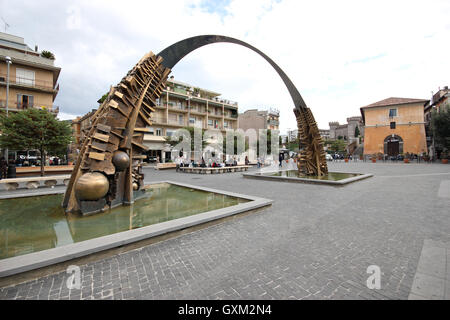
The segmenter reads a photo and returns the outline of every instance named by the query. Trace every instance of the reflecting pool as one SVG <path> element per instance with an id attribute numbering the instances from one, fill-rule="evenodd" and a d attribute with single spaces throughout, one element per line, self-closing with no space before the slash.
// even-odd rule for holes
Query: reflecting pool
<path id="1" fill-rule="evenodd" d="M 268 176 L 291 177 L 296 178 L 302 178 L 307 179 L 320 180 L 337 181 L 357 176 L 362 175 L 360 174 L 350 173 L 334 172 L 330 172 L 326 175 L 322 176 L 310 176 L 299 174 L 298 170 L 284 170 L 285 171 L 259 173 L 261 174 L 259 175 Z"/>
<path id="2" fill-rule="evenodd" d="M 0 259 L 16 256 L 48 249 L 133 229 L 218 209 L 233 206 L 250 200 L 190 188 L 167 183 L 162 183 L 150 186 L 147 192 L 147 196 L 138 200 L 132 206 L 121 206 L 105 212 L 87 216 L 82 216 L 78 214 L 65 214 L 61 206 L 63 194 L 0 200 Z"/>

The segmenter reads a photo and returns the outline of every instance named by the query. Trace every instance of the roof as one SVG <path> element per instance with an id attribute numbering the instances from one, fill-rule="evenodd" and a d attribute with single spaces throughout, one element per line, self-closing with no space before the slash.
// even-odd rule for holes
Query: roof
<path id="1" fill-rule="evenodd" d="M 427 99 L 421 99 L 405 98 L 392 97 L 385 99 L 371 104 L 360 108 L 362 109 L 376 107 L 380 107 L 387 106 L 404 104 L 419 103 L 424 103 L 430 101 Z"/>
<path id="2" fill-rule="evenodd" d="M 430 101 L 427 99 L 421 99 L 405 98 L 391 97 L 386 99 L 385 99 L 371 104 L 360 108 L 360 110 L 362 117 L 363 123 L 365 123 L 365 115 L 363 111 L 365 109 L 369 108 L 380 107 L 398 105 L 416 103 L 422 103 L 424 104 Z"/>

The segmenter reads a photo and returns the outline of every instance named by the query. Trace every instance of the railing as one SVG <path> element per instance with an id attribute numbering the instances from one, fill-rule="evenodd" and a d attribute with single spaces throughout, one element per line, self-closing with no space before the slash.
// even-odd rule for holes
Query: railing
<path id="1" fill-rule="evenodd" d="M 58 90 L 53 88 L 53 81 L 47 81 L 38 79 L 34 79 L 21 77 L 11 77 L 10 73 L 9 80 L 9 84 L 12 85 L 16 85 L 27 86 L 41 89 L 52 90 Z M 5 73 L 0 73 L 0 82 L 6 83 L 7 74 Z"/>
<path id="2" fill-rule="evenodd" d="M 59 111 L 59 106 L 50 106 L 38 103 L 39 102 L 33 103 L 19 103 L 15 101 L 9 101 L 8 105 L 8 109 L 15 110 L 24 110 L 33 108 L 38 109 L 44 109 L 54 113 L 58 113 Z M 0 108 L 6 108 L 6 100 L 0 100 Z"/>

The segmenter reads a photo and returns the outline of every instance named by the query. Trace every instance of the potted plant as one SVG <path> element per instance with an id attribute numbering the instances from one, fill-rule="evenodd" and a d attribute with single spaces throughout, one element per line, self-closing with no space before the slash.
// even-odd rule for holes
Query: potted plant
<path id="1" fill-rule="evenodd" d="M 378 160 L 383 160 L 383 154 L 380 152 L 378 152 L 377 155 Z"/>
<path id="2" fill-rule="evenodd" d="M 405 164 L 406 163 L 409 163 L 410 155 L 408 151 L 404 156 L 403 160 Z"/>
<path id="3" fill-rule="evenodd" d="M 372 163 L 376 163 L 377 158 L 376 155 L 377 154 L 373 154 L 371 157 L 371 159 Z"/>
<path id="4" fill-rule="evenodd" d="M 444 164 L 448 164 L 448 153 L 447 151 L 443 151 L 441 154 L 441 162 Z"/>

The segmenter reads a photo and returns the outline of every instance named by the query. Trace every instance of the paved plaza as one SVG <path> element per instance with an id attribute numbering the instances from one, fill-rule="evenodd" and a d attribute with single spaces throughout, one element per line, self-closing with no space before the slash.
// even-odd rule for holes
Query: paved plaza
<path id="1" fill-rule="evenodd" d="M 374 177 L 341 187 L 289 183 L 244 179 L 241 173 L 203 175 L 145 169 L 145 182 L 168 180 L 246 194 L 275 200 L 272 206 L 242 217 L 81 266 L 81 289 L 67 289 L 66 280 L 70 274 L 62 272 L 31 281 L 0 289 L 0 299 L 401 299 L 450 298 L 450 166 L 441 164 L 359 163 L 329 163 L 330 171 L 373 173 Z M 368 289 L 367 284 L 369 266 L 379 266 L 381 273 L 381 289 Z"/>

